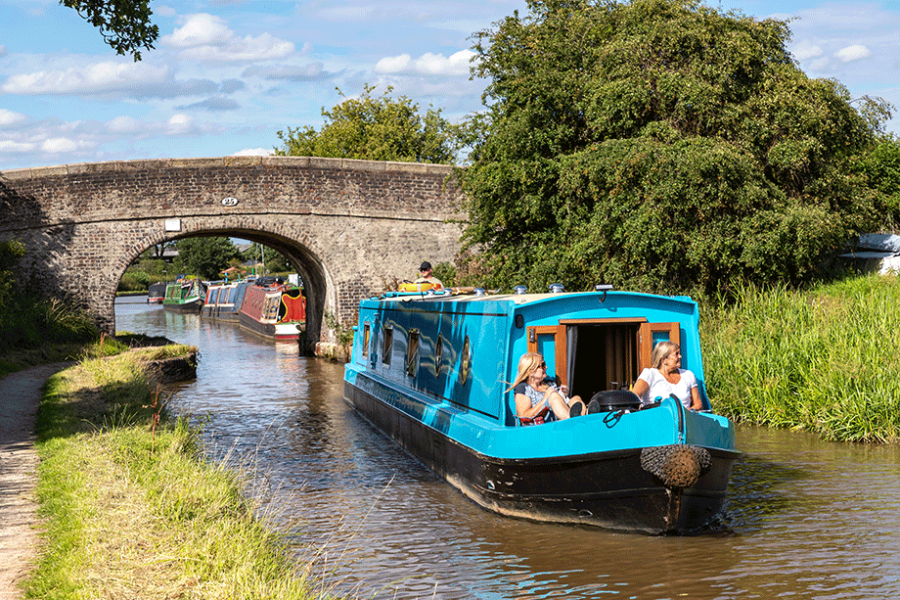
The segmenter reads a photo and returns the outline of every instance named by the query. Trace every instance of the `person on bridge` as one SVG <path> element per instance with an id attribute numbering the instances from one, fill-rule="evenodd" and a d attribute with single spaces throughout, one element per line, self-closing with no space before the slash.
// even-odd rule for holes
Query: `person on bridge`
<path id="1" fill-rule="evenodd" d="M 419 266 L 419 276 L 414 283 L 430 283 L 437 287 L 443 287 L 442 281 L 433 276 L 433 272 L 432 265 L 427 260 Z"/>

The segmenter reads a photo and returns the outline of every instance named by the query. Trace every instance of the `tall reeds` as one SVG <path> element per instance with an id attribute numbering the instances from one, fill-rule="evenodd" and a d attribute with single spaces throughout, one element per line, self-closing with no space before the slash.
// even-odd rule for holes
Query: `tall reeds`
<path id="1" fill-rule="evenodd" d="M 703 310 L 701 325 L 708 391 L 715 410 L 740 422 L 808 430 L 830 440 L 876 442 L 898 441 L 900 434 L 900 282 L 895 276 L 863 276 L 801 292 L 781 287 L 766 289 L 747 287 L 739 291 L 736 304 Z"/>

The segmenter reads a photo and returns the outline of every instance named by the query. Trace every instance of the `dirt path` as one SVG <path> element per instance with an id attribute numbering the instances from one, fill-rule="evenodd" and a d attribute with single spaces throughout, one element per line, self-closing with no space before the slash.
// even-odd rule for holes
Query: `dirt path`
<path id="1" fill-rule="evenodd" d="M 36 412 L 41 398 L 41 389 L 48 377 L 72 363 L 57 363 L 37 367 L 9 375 L 0 381 L 0 600 L 18 600 L 24 596 L 17 584 L 27 575 L 35 554 L 37 538 L 34 526 L 37 522 L 34 494 L 36 479 L 37 457 L 34 446 L 34 429 Z"/>

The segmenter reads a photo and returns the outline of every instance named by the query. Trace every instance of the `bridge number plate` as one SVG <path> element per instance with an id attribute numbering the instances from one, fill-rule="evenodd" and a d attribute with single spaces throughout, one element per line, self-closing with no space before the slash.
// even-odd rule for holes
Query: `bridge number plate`
<path id="1" fill-rule="evenodd" d="M 221 202 L 223 206 L 230 207 L 236 206 L 239 202 L 237 198 L 231 197 L 227 197 L 221 200 Z"/>

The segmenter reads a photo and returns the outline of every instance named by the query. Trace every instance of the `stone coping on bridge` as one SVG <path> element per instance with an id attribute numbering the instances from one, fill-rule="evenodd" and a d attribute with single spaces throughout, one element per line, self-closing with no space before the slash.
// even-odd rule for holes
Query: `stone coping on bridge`
<path id="1" fill-rule="evenodd" d="M 453 172 L 454 166 L 440 164 L 384 161 L 315 157 L 269 156 L 224 156 L 226 157 L 142 159 L 88 163 L 78 163 L 0 171 L 0 178 L 11 180 L 75 175 L 110 171 L 119 172 L 166 168 L 204 168 L 241 167 L 294 166 L 306 169 L 328 169 L 382 172 L 412 173 L 424 175 L 445 176 Z"/>

